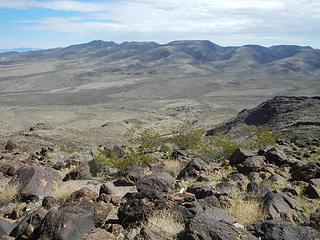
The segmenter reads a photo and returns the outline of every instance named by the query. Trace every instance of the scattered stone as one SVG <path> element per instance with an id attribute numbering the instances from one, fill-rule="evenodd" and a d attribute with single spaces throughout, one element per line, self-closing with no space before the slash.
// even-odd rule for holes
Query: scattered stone
<path id="1" fill-rule="evenodd" d="M 225 194 L 227 195 L 233 192 L 236 192 L 240 189 L 234 184 L 229 182 L 223 181 L 225 182 L 218 183 L 215 188 L 215 190 L 221 194 Z"/>
<path id="2" fill-rule="evenodd" d="M 247 174 L 251 172 L 258 172 L 262 171 L 265 165 L 264 157 L 258 156 L 254 157 L 250 157 L 245 160 L 240 164 L 236 165 L 237 170 L 241 173 L 246 174 Z"/>
<path id="3" fill-rule="evenodd" d="M 141 179 L 145 176 L 145 172 L 143 168 L 138 166 L 133 166 L 123 173 L 120 179 L 116 180 L 114 183 L 115 186 L 135 186 L 135 183 Z"/>
<path id="4" fill-rule="evenodd" d="M 196 178 L 200 176 L 201 174 L 201 173 L 210 171 L 210 168 L 208 164 L 201 160 L 191 160 L 186 166 L 179 174 L 177 178 L 178 179 L 183 179 Z"/>
<path id="5" fill-rule="evenodd" d="M 63 206 L 58 209 L 54 209 L 49 212 L 44 219 L 35 236 L 38 240 L 55 239 L 64 240 L 79 239 L 83 238 L 87 234 L 94 229 L 94 224 L 93 217 L 90 211 L 89 211 L 77 206 Z"/>
<path id="6" fill-rule="evenodd" d="M 247 192 L 249 196 L 254 198 L 263 199 L 263 198 L 270 190 L 265 187 L 264 186 L 259 184 L 255 182 L 249 182 L 247 186 Z"/>
<path id="7" fill-rule="evenodd" d="M 139 222 L 144 221 L 149 214 L 154 211 L 164 209 L 167 205 L 166 201 L 160 193 L 154 192 L 150 192 L 143 191 L 136 193 L 128 193 L 122 198 L 120 206 L 118 210 L 118 218 L 121 224 L 126 227 L 135 223 Z"/>
<path id="8" fill-rule="evenodd" d="M 315 213 L 311 214 L 310 217 L 310 226 L 318 230 L 319 232 L 320 230 L 320 208 L 318 208 Z"/>
<path id="9" fill-rule="evenodd" d="M 272 148 L 266 152 L 265 156 L 267 163 L 274 164 L 278 166 L 281 166 L 289 163 L 288 159 L 286 155 L 283 151 L 276 148 Z"/>
<path id="10" fill-rule="evenodd" d="M 51 195 L 55 186 L 55 183 L 61 178 L 57 174 L 52 171 L 47 170 L 44 168 L 36 166 L 23 166 L 18 169 L 16 173 L 13 177 L 9 184 L 14 184 L 20 186 L 19 191 L 19 196 L 20 200 L 24 201 L 31 200 L 38 200 Z"/>
<path id="11" fill-rule="evenodd" d="M 59 161 L 55 163 L 52 167 L 53 169 L 57 170 L 61 170 L 65 168 L 66 168 L 66 163 L 61 161 Z"/>
<path id="12" fill-rule="evenodd" d="M 193 194 L 183 193 L 175 193 L 167 196 L 167 208 L 169 208 L 174 212 L 175 212 L 178 218 L 183 220 L 186 222 L 194 217 L 198 214 L 203 211 L 202 207 Z"/>
<path id="13" fill-rule="evenodd" d="M 163 230 L 159 229 L 160 230 L 156 231 L 148 227 L 143 227 L 140 231 L 138 235 L 134 238 L 136 239 L 147 240 L 173 240 L 176 238 L 167 235 Z"/>
<path id="14" fill-rule="evenodd" d="M 50 196 L 48 196 L 44 198 L 42 202 L 42 207 L 46 209 L 47 210 L 49 210 L 52 209 L 55 205 L 56 207 L 57 201 L 54 197 Z"/>
<path id="15" fill-rule="evenodd" d="M 87 165 L 84 164 L 79 166 L 67 174 L 63 179 L 63 181 L 76 180 L 90 180 L 92 177 L 90 171 L 90 169 L 88 165 Z"/>
<path id="16" fill-rule="evenodd" d="M 105 151 L 106 151 L 117 156 L 119 158 L 121 158 L 125 156 L 125 152 L 126 146 L 122 145 L 120 145 L 112 143 L 105 143 L 99 146 L 99 147 Z"/>
<path id="17" fill-rule="evenodd" d="M 42 222 L 46 215 L 46 213 L 44 210 L 40 209 L 33 212 L 27 216 L 23 218 L 15 228 L 11 231 L 10 236 L 14 237 L 17 239 L 25 239 L 32 238 L 30 237 L 34 234 L 34 230 L 40 226 Z"/>
<path id="18" fill-rule="evenodd" d="M 290 173 L 293 180 L 302 181 L 306 181 L 307 183 L 310 179 L 319 178 L 320 178 L 320 162 L 309 162 L 311 163 L 302 164 L 298 164 L 291 169 Z"/>
<path id="19" fill-rule="evenodd" d="M 266 221 L 265 221 L 254 224 L 254 229 L 256 233 L 256 235 L 260 237 L 264 240 L 313 240 L 320 239 L 320 232 L 310 227 L 304 226 L 300 226 L 292 224 L 288 222 L 280 221 L 268 220 Z"/>
<path id="20" fill-rule="evenodd" d="M 89 188 L 88 187 L 84 187 L 72 193 L 68 199 L 67 200 L 68 203 L 81 202 L 95 202 L 98 197 L 98 195 Z"/>
<path id="21" fill-rule="evenodd" d="M 277 220 L 291 221 L 293 222 L 294 215 L 295 215 L 297 211 L 303 212 L 303 210 L 298 204 L 295 200 L 282 193 L 279 193 L 269 192 L 264 196 L 263 201 L 263 207 L 268 219 Z"/>
<path id="22" fill-rule="evenodd" d="M 175 180 L 170 174 L 163 172 L 157 172 L 159 173 L 154 173 L 136 182 L 136 186 L 138 191 L 150 191 L 167 192 L 171 190 L 174 186 L 175 182 Z"/>
<path id="23" fill-rule="evenodd" d="M 17 144 L 11 140 L 10 140 L 6 143 L 5 148 L 5 150 L 10 151 L 12 151 L 18 148 Z"/>
<path id="24" fill-rule="evenodd" d="M 187 225 L 185 232 L 177 237 L 181 240 L 186 240 L 184 239 L 193 240 L 217 239 L 222 240 L 237 240 L 241 239 L 252 240 L 259 240 L 250 233 L 222 221 L 212 221 L 212 219 L 208 219 L 202 216 L 193 218 Z"/>
<path id="25" fill-rule="evenodd" d="M 99 228 L 97 229 L 95 229 L 89 233 L 84 235 L 85 236 L 81 239 L 84 240 L 114 240 L 115 238 L 112 234 L 103 229 Z"/>
<path id="26" fill-rule="evenodd" d="M 320 189 L 318 187 L 311 184 L 310 184 L 305 188 L 304 192 L 306 196 L 312 199 L 319 199 L 320 197 Z"/>
<path id="27" fill-rule="evenodd" d="M 0 238 L 3 239 L 2 237 L 6 236 L 4 235 L 9 235 L 11 231 L 15 228 L 15 224 L 11 224 L 5 220 L 4 219 L 0 219 Z"/>
<path id="28" fill-rule="evenodd" d="M 247 158 L 252 157 L 255 155 L 252 152 L 244 149 L 238 148 L 229 158 L 230 164 L 233 165 L 242 164 L 240 163 L 244 162 Z"/>
<path id="29" fill-rule="evenodd" d="M 10 177 L 15 175 L 17 170 L 15 165 L 11 163 L 3 163 L 5 164 L 1 164 L 0 167 L 0 172 L 2 173 L 6 176 Z"/>

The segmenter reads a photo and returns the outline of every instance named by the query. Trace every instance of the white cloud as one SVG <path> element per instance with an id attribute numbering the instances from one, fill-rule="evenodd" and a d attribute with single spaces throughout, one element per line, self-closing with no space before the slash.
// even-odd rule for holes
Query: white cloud
<path id="1" fill-rule="evenodd" d="M 236 37 L 240 39 L 252 39 L 252 43 L 258 39 L 266 42 L 283 40 L 286 36 L 290 41 L 307 39 L 320 32 L 319 22 L 320 18 L 320 0 L 196 0 L 135 0 L 101 1 L 58 0 L 54 1 L 44 0 L 0 0 L 0 8 L 40 8 L 64 11 L 72 11 L 77 12 L 77 17 L 53 18 L 49 16 L 43 19 L 33 19 L 32 23 L 25 24 L 28 27 L 34 29 L 61 32 L 67 32 L 90 36 L 104 36 L 108 39 L 116 39 L 124 35 L 129 36 L 133 39 L 139 39 L 147 36 L 154 39 L 196 38 L 221 39 L 227 41 Z"/>

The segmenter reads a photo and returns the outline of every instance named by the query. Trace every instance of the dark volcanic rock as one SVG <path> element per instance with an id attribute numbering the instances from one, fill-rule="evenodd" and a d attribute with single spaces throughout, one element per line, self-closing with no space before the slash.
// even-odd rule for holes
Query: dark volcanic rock
<path id="1" fill-rule="evenodd" d="M 268 150 L 265 155 L 267 163 L 274 164 L 278 166 L 281 166 L 289 163 L 286 155 L 283 151 L 276 148 L 271 148 L 273 149 Z"/>
<path id="2" fill-rule="evenodd" d="M 140 222 L 145 220 L 148 215 L 152 212 L 156 210 L 160 210 L 165 208 L 167 204 L 166 201 L 160 193 L 154 192 L 149 192 L 144 191 L 136 193 L 128 193 L 122 198 L 120 206 L 118 212 L 118 216 L 119 220 L 124 226 L 128 226 L 135 223 Z"/>
<path id="3" fill-rule="evenodd" d="M 103 229 L 99 228 L 97 229 L 95 229 L 89 233 L 85 235 L 84 236 L 81 240 L 115 240 L 115 237 L 110 233 Z"/>
<path id="4" fill-rule="evenodd" d="M 271 191 L 265 187 L 264 186 L 259 184 L 255 182 L 250 182 L 247 186 L 247 192 L 250 196 L 255 198 L 262 199 L 266 194 L 267 193 Z"/>
<path id="5" fill-rule="evenodd" d="M 186 166 L 179 174 L 177 178 L 178 179 L 182 179 L 195 178 L 199 177 L 202 172 L 206 172 L 210 171 L 210 168 L 208 164 L 201 160 L 191 160 Z"/>
<path id="6" fill-rule="evenodd" d="M 56 181 L 59 180 L 59 176 L 55 173 L 47 170 L 41 167 L 35 166 L 24 166 L 19 168 L 14 176 L 10 182 L 10 183 L 19 185 L 19 197 L 23 200 L 37 200 L 46 196 L 52 195 L 52 192 L 55 186 Z"/>
<path id="7" fill-rule="evenodd" d="M 134 186 L 136 182 L 143 178 L 145 176 L 145 172 L 143 168 L 138 166 L 135 166 L 131 167 L 123 173 L 122 174 L 122 175 L 118 180 L 114 181 L 114 185 L 117 186 Z"/>
<path id="8" fill-rule="evenodd" d="M 175 212 L 179 219 L 181 219 L 186 222 L 194 217 L 198 214 L 203 210 L 200 204 L 197 200 L 193 194 L 183 193 L 176 193 L 174 194 L 170 194 L 167 198 L 167 207 L 171 209 L 171 210 Z"/>
<path id="9" fill-rule="evenodd" d="M 238 148 L 229 158 L 230 164 L 232 165 L 236 165 L 241 163 L 247 159 L 247 158 L 252 157 L 255 155 L 250 151 L 244 149 Z"/>
<path id="10" fill-rule="evenodd" d="M 179 236 L 179 239 L 184 240 L 211 240 L 209 239 L 216 240 L 236 240 L 240 239 L 253 240 L 257 240 L 257 238 L 250 233 L 243 230 L 237 228 L 227 223 L 220 221 L 213 221 L 210 214 L 210 218 L 206 218 L 202 216 L 196 217 L 187 224 L 185 232 Z"/>
<path id="11" fill-rule="evenodd" d="M 143 227 L 140 231 L 139 235 L 134 239 L 147 240 L 174 240 L 175 238 L 168 236 L 163 232 L 162 233 L 160 228 L 157 232 L 147 227 Z"/>
<path id="12" fill-rule="evenodd" d="M 277 193 L 269 192 L 264 196 L 263 201 L 263 207 L 268 219 L 277 220 L 293 221 L 293 218 L 297 211 L 301 211 L 302 212 L 303 210 L 298 204 L 295 200 L 282 193 Z"/>
<path id="13" fill-rule="evenodd" d="M 10 140 L 6 143 L 5 148 L 5 150 L 11 151 L 17 148 L 17 144 L 11 140 Z"/>
<path id="14" fill-rule="evenodd" d="M 320 197 L 320 189 L 318 187 L 311 184 L 310 184 L 305 188 L 304 192 L 306 196 L 312 199 L 319 199 Z"/>
<path id="15" fill-rule="evenodd" d="M 265 221 L 254 224 L 254 228 L 257 235 L 261 237 L 262 240 L 313 240 L 320 239 L 320 232 L 310 227 L 294 225 L 290 223 L 286 222 L 270 220 L 266 221 Z"/>
<path id="16" fill-rule="evenodd" d="M 79 166 L 67 174 L 63 179 L 63 181 L 74 180 L 90 180 L 92 177 L 90 171 L 90 169 L 88 165 L 87 165 L 84 164 Z"/>
<path id="17" fill-rule="evenodd" d="M 310 219 L 310 226 L 311 226 L 316 229 L 320 231 L 320 208 L 318 208 L 315 213 L 311 214 Z"/>
<path id="18" fill-rule="evenodd" d="M 159 173 L 154 173 L 136 182 L 136 186 L 138 191 L 152 191 L 167 192 L 173 188 L 175 183 L 175 179 L 169 174 L 164 172 L 157 172 Z"/>
<path id="19" fill-rule="evenodd" d="M 48 196 L 44 198 L 42 202 L 42 207 L 48 210 L 52 209 L 55 205 L 56 207 L 57 201 L 54 197 L 50 196 Z"/>
<path id="20" fill-rule="evenodd" d="M 306 181 L 307 183 L 310 179 L 319 178 L 320 178 L 320 163 L 318 162 L 309 162 L 311 163 L 302 164 L 298 164 L 295 166 L 291 168 L 290 173 L 291 171 L 291 176 L 293 180 L 302 181 Z"/>
<path id="21" fill-rule="evenodd" d="M 10 236 L 12 236 L 16 238 L 17 239 L 28 239 L 32 236 L 34 235 L 34 230 L 38 228 L 41 224 L 46 215 L 46 213 L 44 210 L 40 209 L 36 211 L 23 218 L 19 223 L 12 231 L 10 234 Z"/>
<path id="22" fill-rule="evenodd" d="M 3 219 L 0 219 L 0 238 L 2 239 L 3 236 L 8 235 L 9 235 L 11 231 L 15 228 L 15 225 L 14 224 L 10 224 L 10 223 Z"/>
<path id="23" fill-rule="evenodd" d="M 94 228 L 94 224 L 93 217 L 90 211 L 89 211 L 77 206 L 65 206 L 58 209 L 52 210 L 47 214 L 39 228 L 36 233 L 35 238 L 41 240 L 51 239 L 68 240 L 77 240 L 82 238 L 86 234 L 90 232 Z"/>
<path id="24" fill-rule="evenodd" d="M 258 172 L 262 171 L 265 165 L 264 157 L 258 156 L 254 156 L 256 157 L 252 157 L 248 158 L 240 164 L 236 165 L 237 170 L 241 173 L 246 174 L 250 173 L 251 172 Z"/>

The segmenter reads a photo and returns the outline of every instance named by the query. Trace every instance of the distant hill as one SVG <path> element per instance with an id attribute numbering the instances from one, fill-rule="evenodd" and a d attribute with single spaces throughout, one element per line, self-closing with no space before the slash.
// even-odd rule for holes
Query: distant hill
<path id="1" fill-rule="evenodd" d="M 266 47 L 254 45 L 223 47 L 208 41 L 197 40 L 181 41 L 175 41 L 165 44 L 160 44 L 153 42 L 125 42 L 120 44 L 98 40 L 83 44 L 73 45 L 68 47 L 11 54 L 0 54 L 0 68 L 6 68 L 6 74 L 0 74 L 0 93 L 20 93 L 16 97 L 6 98 L 2 100 L 6 104 L 24 104 L 33 105 L 44 104 L 48 105 L 61 104 L 92 104 L 101 103 L 122 97 L 128 99 L 159 99 L 204 98 L 205 102 L 213 96 L 245 96 L 266 99 L 276 95 L 317 95 L 320 91 L 320 50 L 304 46 L 285 45 Z M 37 93 L 37 98 L 27 93 Z"/>
<path id="2" fill-rule="evenodd" d="M 289 135 L 294 138 L 307 138 L 312 137 L 319 140 L 320 134 L 320 96 L 316 97 L 289 97 L 279 96 L 264 102 L 255 108 L 248 110 L 244 110 L 238 114 L 235 118 L 221 124 L 207 132 L 207 135 L 213 135 L 219 132 L 229 133 L 230 132 L 235 131 L 243 124 L 251 126 L 262 127 L 275 131 L 280 131 Z"/>
<path id="3" fill-rule="evenodd" d="M 16 52 L 17 53 L 27 52 L 31 51 L 40 50 L 42 49 L 36 48 L 15 48 L 11 49 L 0 49 L 0 53 Z"/>

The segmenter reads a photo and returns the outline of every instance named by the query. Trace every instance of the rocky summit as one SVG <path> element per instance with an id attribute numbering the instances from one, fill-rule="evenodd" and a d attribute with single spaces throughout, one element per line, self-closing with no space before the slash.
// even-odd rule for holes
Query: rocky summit
<path id="1" fill-rule="evenodd" d="M 2 138 L 0 153 L 0 235 L 2 239 L 33 240 L 37 239 L 82 240 L 140 240 L 241 240 L 315 240 L 320 238 L 320 142 L 319 135 L 320 97 L 275 97 L 252 109 L 240 112 L 238 116 L 207 132 L 187 125 L 178 130 L 173 129 L 169 135 L 162 135 L 154 129 L 140 129 L 127 138 L 132 139 L 125 144 L 121 142 L 102 142 L 98 145 L 84 148 L 76 139 L 69 145 L 48 138 L 40 137 L 42 132 L 50 131 L 50 127 L 44 124 L 39 124 L 21 132 Z"/>

